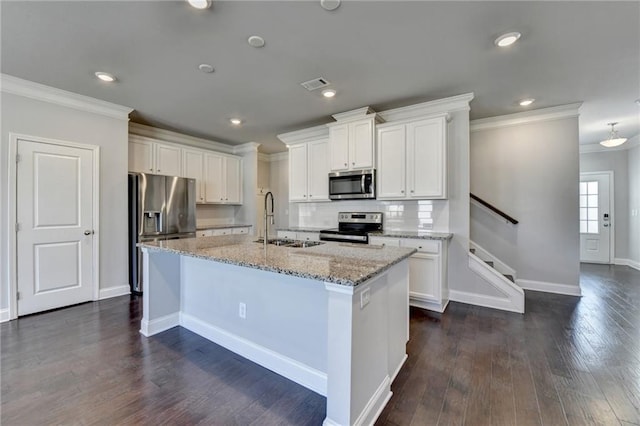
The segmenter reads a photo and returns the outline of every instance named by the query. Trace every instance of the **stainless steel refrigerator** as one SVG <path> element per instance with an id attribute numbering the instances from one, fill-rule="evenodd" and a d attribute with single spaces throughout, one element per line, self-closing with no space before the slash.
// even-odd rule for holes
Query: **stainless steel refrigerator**
<path id="1" fill-rule="evenodd" d="M 142 283 L 142 261 L 141 251 L 136 245 L 140 242 L 195 237 L 196 225 L 195 208 L 196 204 L 195 179 L 139 173 L 131 173 L 128 177 L 129 207 L 129 281 L 132 292 L 139 293 L 143 292 Z"/>

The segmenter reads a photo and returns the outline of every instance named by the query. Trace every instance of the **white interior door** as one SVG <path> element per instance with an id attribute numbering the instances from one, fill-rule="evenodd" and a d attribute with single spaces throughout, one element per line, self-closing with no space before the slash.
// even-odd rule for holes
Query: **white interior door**
<path id="1" fill-rule="evenodd" d="M 580 262 L 601 263 L 611 263 L 611 232 L 613 223 L 611 215 L 610 204 L 611 200 L 610 177 L 609 173 L 582 173 L 580 180 Z"/>
<path id="2" fill-rule="evenodd" d="M 93 154 L 93 150 L 24 140 L 19 140 L 17 146 L 20 160 L 17 165 L 17 220 L 19 227 L 17 234 L 17 268 L 18 316 L 92 300 L 93 291 Z"/>

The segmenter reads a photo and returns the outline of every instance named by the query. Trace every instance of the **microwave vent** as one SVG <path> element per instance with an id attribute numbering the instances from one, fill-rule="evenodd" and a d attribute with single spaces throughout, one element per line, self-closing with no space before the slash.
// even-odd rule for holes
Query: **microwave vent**
<path id="1" fill-rule="evenodd" d="M 330 82 L 323 78 L 318 78 L 311 80 L 300 83 L 303 87 L 309 91 L 317 90 L 318 89 L 330 85 Z"/>

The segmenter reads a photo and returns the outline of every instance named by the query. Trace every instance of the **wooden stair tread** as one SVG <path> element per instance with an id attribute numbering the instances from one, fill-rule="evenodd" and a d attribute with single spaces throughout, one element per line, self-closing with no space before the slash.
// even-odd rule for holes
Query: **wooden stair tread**
<path id="1" fill-rule="evenodd" d="M 507 274 L 503 274 L 507 279 L 514 283 L 515 283 L 515 281 L 513 275 Z"/>
<path id="2" fill-rule="evenodd" d="M 492 261 L 485 261 L 485 263 L 492 267 L 494 266 L 494 262 Z"/>

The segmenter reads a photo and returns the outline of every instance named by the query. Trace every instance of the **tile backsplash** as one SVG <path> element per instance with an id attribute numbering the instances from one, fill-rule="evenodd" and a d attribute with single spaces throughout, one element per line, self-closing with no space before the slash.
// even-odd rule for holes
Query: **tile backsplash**
<path id="1" fill-rule="evenodd" d="M 350 200 L 346 201 L 315 203 L 290 203 L 289 225 L 293 227 L 326 228 L 337 227 L 338 212 L 382 212 L 384 216 L 383 228 L 388 231 L 409 231 L 428 230 L 449 232 L 449 202 L 444 200 L 392 201 L 368 200 Z"/>

